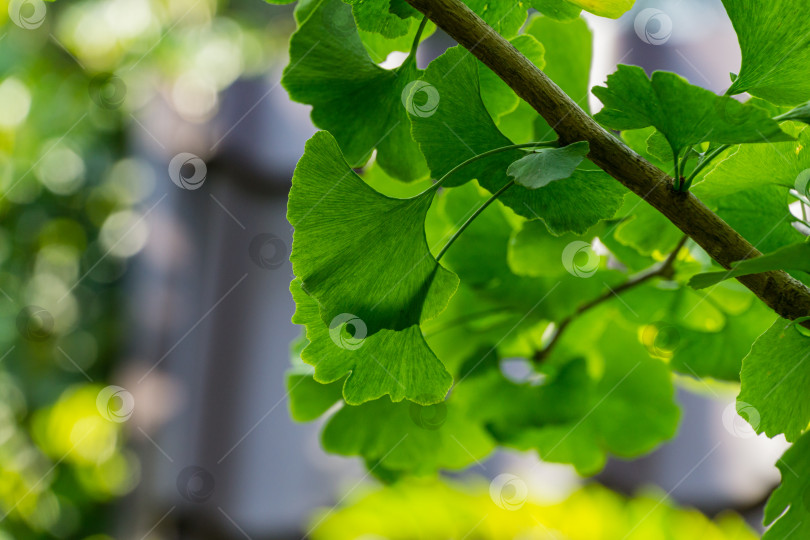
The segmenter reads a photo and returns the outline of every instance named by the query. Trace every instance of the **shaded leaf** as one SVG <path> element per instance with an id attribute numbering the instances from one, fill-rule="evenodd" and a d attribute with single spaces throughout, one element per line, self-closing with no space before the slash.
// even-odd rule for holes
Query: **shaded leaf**
<path id="1" fill-rule="evenodd" d="M 357 406 L 344 406 L 327 423 L 321 436 L 324 450 L 343 455 L 361 455 L 367 460 L 377 461 L 386 469 L 407 471 L 411 473 L 424 474 L 434 473 L 438 469 L 460 469 L 488 455 L 494 448 L 494 441 L 480 426 L 468 419 L 452 399 L 429 406 L 422 406 L 406 401 L 393 404 L 387 397 Z"/>
<path id="2" fill-rule="evenodd" d="M 515 183 L 530 189 L 538 189 L 548 185 L 553 182 L 570 178 L 589 152 L 589 143 L 582 141 L 559 148 L 545 148 L 535 151 L 511 164 L 507 170 L 507 174 L 515 178 Z"/>
<path id="3" fill-rule="evenodd" d="M 545 461 L 572 463 L 581 474 L 594 474 L 604 466 L 608 453 L 629 457 L 648 451 L 662 441 L 674 435 L 679 414 L 674 401 L 674 392 L 669 371 L 663 363 L 649 357 L 632 333 L 614 324 L 600 325 L 580 338 L 581 350 L 587 349 L 600 370 L 592 370 L 576 350 L 567 350 L 568 358 L 548 380 L 539 386 L 528 384 L 516 385 L 507 381 L 496 371 L 485 377 L 469 382 L 466 391 L 492 396 L 486 409 L 474 411 L 503 443 L 522 449 L 536 448 Z M 510 400 L 496 400 L 497 395 L 511 395 Z M 592 340 L 599 340 L 599 350 L 592 346 Z"/>
<path id="4" fill-rule="evenodd" d="M 335 139 L 327 132 L 318 132 L 309 141 L 294 173 L 288 206 L 288 221 L 295 227 L 291 259 L 295 275 L 302 279 L 305 290 L 319 302 L 323 321 L 329 325 L 337 316 L 349 313 L 363 321 L 369 334 L 385 329 L 405 329 L 437 315 L 444 307 L 456 288 L 459 279 L 435 261 L 426 242 L 423 222 L 436 190 L 431 189 L 412 199 L 393 199 L 379 194 L 362 181 L 343 159 Z"/>

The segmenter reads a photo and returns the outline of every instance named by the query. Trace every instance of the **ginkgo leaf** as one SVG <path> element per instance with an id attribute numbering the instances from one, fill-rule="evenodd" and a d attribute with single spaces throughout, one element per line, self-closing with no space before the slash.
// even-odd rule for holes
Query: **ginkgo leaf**
<path id="1" fill-rule="evenodd" d="M 731 270 L 703 273 L 694 275 L 687 284 L 696 289 L 702 289 L 716 284 L 724 280 L 746 275 L 776 270 L 798 270 L 810 272 L 810 243 L 800 243 L 785 246 L 771 253 L 750 259 L 739 261 L 733 264 Z"/>
<path id="2" fill-rule="evenodd" d="M 536 16 L 530 19 L 525 31 L 527 35 L 532 35 L 542 43 L 545 50 L 544 58 L 546 62 L 545 73 L 573 100 L 585 110 L 589 111 L 588 100 L 590 93 L 589 81 L 592 58 L 592 35 L 585 20 L 578 17 L 570 21 L 559 21 L 549 17 Z M 541 134 L 538 130 L 538 135 L 544 138 L 553 133 L 547 126 Z"/>
<path id="3" fill-rule="evenodd" d="M 810 386 L 810 339 L 794 325 L 783 319 L 777 319 L 770 328 L 755 341 L 750 352 L 743 360 L 741 376 L 741 391 L 737 399 L 737 409 L 746 413 L 747 419 L 757 433 L 764 433 L 771 438 L 783 432 L 787 441 L 796 441 L 810 422 L 810 395 L 807 390 Z"/>
<path id="4" fill-rule="evenodd" d="M 394 38 L 406 34 L 409 28 L 410 23 L 407 17 L 402 17 L 390 11 L 391 4 L 391 0 L 342 0 L 352 6 L 352 14 L 356 23 L 358 28 L 368 32 L 378 33 L 387 38 Z"/>
<path id="5" fill-rule="evenodd" d="M 310 369 L 292 369 L 287 372 L 286 383 L 291 416 L 297 422 L 309 422 L 320 417 L 343 398 L 343 391 L 344 381 L 340 380 L 329 384 L 321 384 L 314 379 L 311 365 L 306 367 Z M 293 285 L 300 290 L 300 282 Z M 296 290 L 293 294 L 298 294 Z"/>
<path id="6" fill-rule="evenodd" d="M 389 56 L 394 51 L 406 52 L 410 51 L 419 28 L 420 28 L 420 21 L 415 18 L 410 18 L 406 20 L 408 27 L 406 33 L 401 36 L 394 38 L 388 38 L 376 33 L 358 29 L 359 36 L 367 51 L 369 56 L 373 62 L 378 64 L 384 62 Z M 420 36 L 420 42 L 425 40 L 435 32 L 436 28 L 433 23 L 428 22 L 425 26 Z"/>
<path id="7" fill-rule="evenodd" d="M 350 13 L 351 8 L 339 0 L 321 0 L 316 8 L 312 9 L 290 40 L 290 62 L 284 72 L 282 83 L 293 100 L 313 106 L 311 115 L 314 125 L 330 131 L 338 141 L 351 167 L 362 167 L 377 148 L 377 163 L 392 176 L 405 181 L 421 178 L 427 174 L 425 162 L 410 134 L 409 107 L 411 113 L 425 114 L 415 107 L 408 90 L 419 77 L 414 58 L 410 57 L 396 70 L 385 70 L 371 60 L 358 34 Z"/>
<path id="8" fill-rule="evenodd" d="M 341 320 L 339 325 L 328 325 L 320 319 L 318 302 L 303 290 L 300 279 L 295 279 L 290 288 L 297 308 L 292 321 L 305 326 L 309 343 L 301 353 L 301 359 L 314 367 L 314 380 L 326 386 L 322 391 L 328 394 L 320 405 L 309 404 L 296 407 L 301 418 L 309 418 L 333 404 L 327 402 L 335 396 L 331 384 L 346 378 L 341 391 L 347 404 L 357 405 L 388 395 L 395 401 L 406 399 L 425 405 L 442 401 L 450 387 L 453 379 L 425 342 L 419 326 L 414 325 L 398 331 L 385 329 L 368 335 L 361 319 Z"/>
<path id="9" fill-rule="evenodd" d="M 722 0 L 736 32 L 742 53 L 742 66 L 728 93 L 735 94 L 746 92 L 777 104 L 792 105 L 807 101 L 810 97 L 810 13 L 804 0 L 778 0 L 767 2 L 755 0 Z"/>
<path id="10" fill-rule="evenodd" d="M 724 326 L 717 331 L 701 331 L 684 327 L 677 327 L 676 333 L 668 338 L 666 333 L 671 330 L 665 329 L 664 339 L 674 339 L 674 352 L 669 361 L 670 368 L 687 376 L 696 377 L 709 377 L 720 380 L 739 381 L 742 361 L 750 349 L 750 344 L 760 336 L 768 328 L 772 313 L 762 302 L 752 302 L 750 307 L 741 314 L 726 314 Z M 652 336 L 654 346 L 657 336 Z"/>
<path id="11" fill-rule="evenodd" d="M 503 1 L 494 2 L 491 0 L 463 0 L 468 7 L 477 14 L 491 27 L 505 38 L 509 39 L 517 35 L 527 18 L 527 6 L 521 2 Z"/>
<path id="12" fill-rule="evenodd" d="M 539 12 L 548 17 L 556 20 L 567 21 L 579 18 L 582 8 L 564 0 L 530 0 L 530 5 Z"/>
<path id="13" fill-rule="evenodd" d="M 518 385 L 506 381 L 497 370 L 465 382 L 467 389 L 461 384 L 456 392 L 469 392 L 481 396 L 510 395 L 510 400 L 487 400 L 487 409 L 470 411 L 486 423 L 501 442 L 524 450 L 535 448 L 545 461 L 572 463 L 581 474 L 594 474 L 603 467 L 609 453 L 629 457 L 648 451 L 658 443 L 675 435 L 679 413 L 675 403 L 671 374 L 663 363 L 649 357 L 634 335 L 613 323 L 600 326 L 583 339 L 583 348 L 591 347 L 591 355 L 599 356 L 597 373 L 589 370 L 586 360 L 580 356 L 570 357 L 541 385 L 524 384 Z M 591 346 L 592 338 L 599 340 L 599 348 Z"/>
<path id="14" fill-rule="evenodd" d="M 460 162 L 487 151 L 513 144 L 497 128 L 480 98 L 477 61 L 465 49 L 454 47 L 432 62 L 426 71 L 423 80 L 434 87 L 442 97 L 441 105 L 432 116 L 412 119 L 413 133 L 428 163 L 434 177 L 438 178 L 449 172 Z M 566 182 L 555 182 L 538 191 L 514 185 L 497 199 L 522 216 L 532 219 L 542 219 L 553 232 L 560 233 L 568 231 L 583 232 L 600 220 L 612 217 L 621 205 L 625 190 L 604 172 L 578 169 Z M 448 187 L 460 185 L 474 178 L 486 189 L 494 193 L 510 181 L 506 171 L 509 165 L 525 155 L 524 151 L 517 150 L 499 153 L 464 167 L 449 177 L 444 185 Z"/>
<path id="15" fill-rule="evenodd" d="M 426 406 L 422 406 L 406 401 L 394 404 L 387 397 L 357 406 L 344 406 L 327 422 L 322 435 L 322 443 L 326 451 L 348 456 L 359 455 L 388 469 L 405 471 L 415 474 L 433 473 L 439 469 L 460 469 L 482 459 L 494 449 L 494 441 L 480 425 L 465 416 L 464 411 L 456 405 L 452 397 L 448 401 Z"/>
<path id="16" fill-rule="evenodd" d="M 790 224 L 795 220 L 788 205 L 795 200 L 784 187 L 777 185 L 766 185 L 761 187 L 752 188 L 725 196 L 708 198 L 702 200 L 725 221 L 761 252 L 770 252 L 786 245 L 803 241 L 807 238 Z"/>
<path id="17" fill-rule="evenodd" d="M 561 148 L 545 148 L 535 151 L 511 164 L 507 170 L 507 174 L 515 178 L 515 183 L 530 189 L 537 189 L 548 185 L 552 182 L 566 179 L 571 177 L 590 151 L 588 142 L 581 141 Z"/>
<path id="18" fill-rule="evenodd" d="M 810 128 L 805 128 L 800 131 L 796 141 L 781 142 L 770 145 L 740 145 L 735 151 L 722 161 L 692 188 L 693 192 L 702 199 L 721 197 L 749 189 L 774 184 L 807 192 L 810 172 L 805 180 L 800 176 L 803 171 L 810 169 Z"/>
<path id="19" fill-rule="evenodd" d="M 791 140 L 790 136 L 781 130 L 778 123 L 769 117 L 767 112 L 751 105 L 740 103 L 730 97 L 718 96 L 708 90 L 692 85 L 685 79 L 673 73 L 657 71 L 649 79 L 641 67 L 635 66 L 619 65 L 617 71 L 608 77 L 606 87 L 593 87 L 593 93 L 606 106 L 594 117 L 602 124 L 613 129 L 622 130 L 636 129 L 653 126 L 659 130 L 667 140 L 676 155 L 687 146 L 709 141 L 724 144 L 772 142 Z"/>
<path id="20" fill-rule="evenodd" d="M 782 540 L 790 538 L 810 538 L 810 458 L 810 433 L 806 433 L 795 442 L 775 464 L 780 470 L 782 481 L 780 485 L 771 495 L 766 506 L 763 521 L 765 525 L 771 525 L 763 536 L 763 540 Z"/>
<path id="21" fill-rule="evenodd" d="M 493 119 L 497 121 L 500 117 L 515 110 L 520 100 L 513 90 L 489 68 L 479 62 L 479 75 L 482 100 Z M 545 50 L 542 44 L 532 35 L 522 34 L 509 41 L 540 70 L 545 67 L 544 54 Z"/>
<path id="22" fill-rule="evenodd" d="M 296 167 L 288 202 L 288 219 L 295 229 L 291 257 L 294 273 L 302 280 L 304 289 L 318 301 L 323 321 L 329 324 L 348 313 L 362 321 L 369 335 L 383 329 L 397 330 L 409 328 L 435 316 L 446 306 L 458 283 L 457 276 L 437 264 L 425 240 L 424 221 L 436 190 L 432 188 L 411 199 L 394 199 L 379 194 L 359 178 L 345 161 L 335 140 L 328 132 L 318 132 L 307 142 L 304 154 Z"/>
<path id="23" fill-rule="evenodd" d="M 683 233 L 664 216 L 637 196 L 633 194 L 627 197 L 627 203 L 631 208 L 627 217 L 615 228 L 615 239 L 619 242 L 636 250 L 641 254 L 649 256 L 655 253 L 662 255 L 669 254 L 683 237 Z M 618 213 L 621 217 L 622 210 Z"/>
<path id="24" fill-rule="evenodd" d="M 593 14 L 614 19 L 618 18 L 628 11 L 633 7 L 635 0 L 567 0 L 571 3 Z"/>

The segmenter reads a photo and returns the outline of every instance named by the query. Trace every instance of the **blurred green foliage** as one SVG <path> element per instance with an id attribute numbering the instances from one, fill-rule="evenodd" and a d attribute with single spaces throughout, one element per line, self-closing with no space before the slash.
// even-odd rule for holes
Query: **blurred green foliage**
<path id="1" fill-rule="evenodd" d="M 109 384 L 112 365 L 125 343 L 122 280 L 130 257 L 142 249 L 148 235 L 140 206 L 164 178 L 141 159 L 129 155 L 128 132 L 140 128 L 134 120 L 149 103 L 162 99 L 186 122 L 206 122 L 217 112 L 218 93 L 239 77 L 263 74 L 270 63 L 269 54 L 284 45 L 293 19 L 281 10 L 256 18 L 263 5 L 246 2 L 238 6 L 210 0 L 96 0 L 44 3 L 40 0 L 0 0 L 0 359 L 0 538 L 82 538 L 104 540 L 112 530 L 112 501 L 137 485 L 140 465 L 124 444 L 126 423 L 108 420 L 96 402 L 100 391 Z"/>
<path id="2" fill-rule="evenodd" d="M 697 511 L 675 507 L 662 493 L 652 492 L 630 500 L 595 484 L 574 492 L 562 501 L 550 502 L 535 499 L 528 487 L 515 475 L 505 474 L 499 476 L 488 486 L 480 480 L 460 484 L 435 480 L 411 480 L 355 496 L 346 506 L 338 510 L 324 510 L 314 517 L 310 536 L 316 540 L 387 539 L 427 540 L 451 538 L 466 538 L 480 540 L 534 539 L 579 540 L 691 540 L 698 538 L 705 540 L 753 540 L 757 537 L 739 516 L 725 513 L 712 521 Z"/>

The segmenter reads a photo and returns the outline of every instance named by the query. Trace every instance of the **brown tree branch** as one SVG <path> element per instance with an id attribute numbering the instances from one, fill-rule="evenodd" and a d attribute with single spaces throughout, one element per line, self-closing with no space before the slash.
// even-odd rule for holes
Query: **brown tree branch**
<path id="1" fill-rule="evenodd" d="M 538 68 L 459 0 L 406 0 L 491 69 L 554 128 L 563 144 L 584 140 L 589 142 L 591 151 L 588 157 L 609 174 L 654 207 L 707 252 L 713 259 L 727 269 L 733 262 L 762 255 L 757 249 L 689 192 L 680 193 L 673 190 L 673 180 L 599 125 Z M 810 289 L 784 272 L 773 271 L 736 278 L 781 316 L 790 320 L 810 315 Z"/>

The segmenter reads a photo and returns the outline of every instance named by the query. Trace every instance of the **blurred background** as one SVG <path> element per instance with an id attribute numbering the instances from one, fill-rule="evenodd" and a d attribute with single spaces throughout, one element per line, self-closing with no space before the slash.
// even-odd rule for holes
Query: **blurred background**
<path id="1" fill-rule="evenodd" d="M 278 82 L 287 60 L 287 39 L 295 27 L 291 6 L 268 5 L 260 0 L 76 0 L 70 1 L 0 0 L 0 425 L 0 539 L 277 539 L 305 537 L 316 523 L 317 510 L 344 504 L 373 483 L 360 460 L 324 455 L 318 443 L 319 424 L 293 424 L 286 407 L 284 375 L 298 330 L 289 322 L 294 309 L 289 293 L 291 229 L 284 216 L 291 173 L 313 128 L 308 107 L 292 103 Z M 755 525 L 761 520 L 761 505 L 779 478 L 773 464 L 786 446 L 778 441 L 741 437 L 721 421 L 737 389 L 684 381 L 678 396 L 684 410 L 679 437 L 649 456 L 633 462 L 612 461 L 596 481 L 628 495 L 647 485 L 711 515 L 734 508 Z M 719 0 L 641 1 L 619 21 L 587 17 L 595 36 L 592 84 L 599 84 L 621 62 L 680 72 L 694 83 L 722 93 L 739 65 L 738 44 Z M 470 473 L 492 479 L 505 471 L 522 476 L 531 492 L 552 501 L 565 497 L 583 483 L 568 466 L 536 465 L 536 456 L 499 452 Z M 439 31 L 420 48 L 421 67 L 453 43 Z"/>

